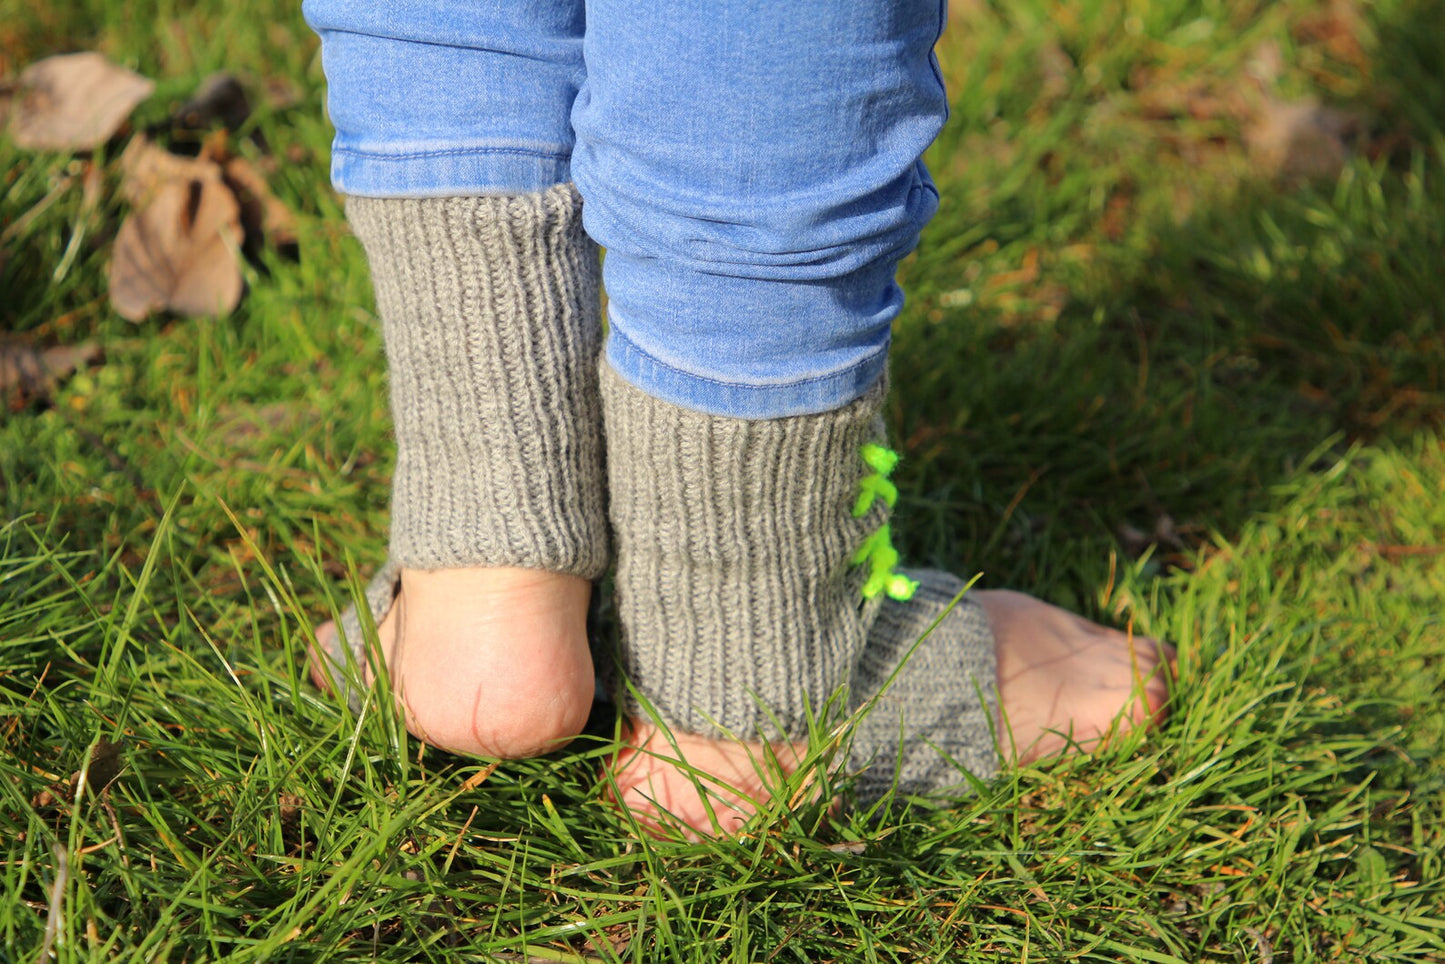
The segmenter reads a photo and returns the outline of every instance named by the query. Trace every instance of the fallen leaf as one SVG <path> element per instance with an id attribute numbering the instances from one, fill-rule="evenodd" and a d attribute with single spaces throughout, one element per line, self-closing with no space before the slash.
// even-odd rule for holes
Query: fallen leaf
<path id="1" fill-rule="evenodd" d="M 155 85 L 147 78 L 114 64 L 98 52 L 86 52 L 50 57 L 28 66 L 19 76 L 19 95 L 12 109 L 11 132 L 16 145 L 30 150 L 92 150 L 107 141 L 123 124 L 137 105 L 150 95 Z"/>
<path id="2" fill-rule="evenodd" d="M 223 166 L 232 156 L 231 148 L 229 140 L 229 132 L 222 128 L 214 130 L 205 136 L 201 143 L 197 159 L 204 161 L 210 161 Z"/>
<path id="3" fill-rule="evenodd" d="M 1313 99 L 1289 102 L 1267 98 L 1244 133 L 1245 144 L 1251 158 L 1258 167 L 1275 178 L 1309 180 L 1332 180 L 1340 174 L 1352 153 L 1352 143 L 1361 132 L 1362 122 L 1357 115 L 1321 104 Z"/>
<path id="4" fill-rule="evenodd" d="M 120 157 L 121 176 L 120 191 L 122 198 L 133 207 L 143 207 L 151 202 L 162 187 L 177 180 L 217 178 L 221 175 L 218 166 L 212 161 L 176 155 L 158 146 L 142 135 L 133 137 Z"/>
<path id="5" fill-rule="evenodd" d="M 157 310 L 170 310 L 187 316 L 228 313 L 238 304 L 244 284 L 237 255 L 242 241 L 239 203 L 221 178 L 220 168 L 213 164 L 199 174 L 160 182 L 147 202 L 127 216 L 116 237 L 109 276 L 109 293 L 112 305 L 122 317 L 138 322 Z"/>
<path id="6" fill-rule="evenodd" d="M 103 353 L 98 345 L 88 342 L 75 345 L 54 346 L 41 349 L 16 341 L 0 341 L 0 397 L 12 408 L 47 399 L 61 381 L 80 368 L 96 361 Z"/>
<path id="7" fill-rule="evenodd" d="M 76 799 L 82 780 L 86 784 L 86 796 L 96 796 L 104 792 L 115 780 L 124 768 L 123 751 L 125 747 L 123 742 L 111 740 L 101 737 L 92 750 L 88 766 L 73 773 L 64 787 L 58 786 L 39 792 L 31 802 L 34 807 L 44 807 Z"/>
<path id="8" fill-rule="evenodd" d="M 244 158 L 234 157 L 225 163 L 223 170 L 226 183 L 234 192 L 240 204 L 242 223 L 248 238 L 263 239 L 274 247 L 292 246 L 297 243 L 295 219 L 290 209 L 271 192 L 265 179 L 253 164 Z"/>
<path id="9" fill-rule="evenodd" d="M 824 849 L 830 852 L 857 855 L 865 853 L 867 849 L 867 843 L 864 841 L 844 841 L 826 845 Z"/>
<path id="10" fill-rule="evenodd" d="M 278 799 L 278 815 L 282 823 L 289 824 L 294 823 L 300 815 L 304 802 L 303 798 L 299 795 L 287 792 L 280 792 Z"/>

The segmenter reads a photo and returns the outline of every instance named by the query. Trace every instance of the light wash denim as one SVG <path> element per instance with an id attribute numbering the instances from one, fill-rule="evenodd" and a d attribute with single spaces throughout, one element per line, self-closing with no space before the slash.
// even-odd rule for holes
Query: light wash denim
<path id="1" fill-rule="evenodd" d="M 944 122 L 947 101 L 932 49 L 944 23 L 943 0 L 588 0 L 434 0 L 304 0 L 304 15 L 320 35 L 334 125 L 333 182 L 341 192 L 380 198 L 530 192 L 573 178 L 583 196 L 585 229 L 607 252 L 603 277 L 609 300 L 608 359 L 624 378 L 657 398 L 713 414 L 762 419 L 832 410 L 862 395 L 883 372 L 892 320 L 903 305 L 894 270 L 937 207 L 937 193 L 920 158 Z"/>

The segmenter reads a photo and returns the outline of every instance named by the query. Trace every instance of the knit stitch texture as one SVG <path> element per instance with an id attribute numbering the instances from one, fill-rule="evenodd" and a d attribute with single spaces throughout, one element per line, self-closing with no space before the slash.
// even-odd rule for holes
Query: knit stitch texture
<path id="1" fill-rule="evenodd" d="M 852 515 L 861 480 L 870 470 L 859 455 L 864 444 L 884 437 L 879 411 L 886 389 L 882 381 L 860 399 L 834 412 L 765 420 L 716 417 L 661 401 L 628 384 L 604 362 L 601 366 L 611 517 L 617 554 L 616 601 L 622 629 L 619 668 L 667 725 L 702 735 L 728 733 L 744 739 L 800 738 L 808 733 L 809 712 L 818 713 L 849 678 L 877 604 L 862 597 L 865 567 L 850 563 L 859 546 L 887 521 L 887 505 L 880 498 L 860 518 Z M 620 702 L 630 715 L 644 713 L 637 700 L 624 692 Z"/>
<path id="2" fill-rule="evenodd" d="M 350 197 L 347 216 L 368 256 L 386 343 L 397 451 L 393 482 L 390 557 L 365 590 L 373 620 L 380 622 L 394 604 L 402 568 L 428 570 L 472 566 L 510 566 L 570 573 L 594 580 L 605 571 L 609 560 L 596 362 L 601 340 L 598 249 L 582 230 L 581 200 L 574 187 L 566 183 L 535 194 L 409 199 Z M 352 607 L 340 619 L 341 636 L 358 662 L 364 635 L 360 614 Z M 345 665 L 346 653 L 330 653 L 335 670 Z M 346 692 L 349 702 L 359 705 L 359 694 Z"/>
<path id="3" fill-rule="evenodd" d="M 797 739 L 808 735 L 808 713 L 819 714 L 840 689 L 849 695 L 843 711 L 865 710 L 853 732 L 846 762 L 864 799 L 876 798 L 896 784 L 903 794 L 930 794 L 967 788 L 962 769 L 983 780 L 997 773 L 998 760 L 993 732 L 996 674 L 993 637 L 981 607 L 967 596 L 949 609 L 964 584 L 954 576 L 932 570 L 900 573 L 919 583 L 909 599 L 863 597 L 866 568 L 853 563 L 859 547 L 888 524 L 889 498 L 859 499 L 877 468 L 864 457 L 865 445 L 882 441 L 883 382 L 850 405 L 834 412 L 772 420 L 746 420 L 705 415 L 654 399 L 629 384 L 603 363 L 601 384 L 608 449 L 610 508 L 617 549 L 616 593 L 622 632 L 619 669 L 665 723 L 683 731 L 748 739 Z M 625 713 L 643 713 L 639 699 L 620 693 Z"/>
<path id="4" fill-rule="evenodd" d="M 993 635 L 982 607 L 966 594 L 949 608 L 966 584 L 947 571 L 904 571 L 920 585 L 908 601 L 886 600 L 880 608 L 852 677 L 850 709 L 867 708 L 853 732 L 848 768 L 858 774 L 857 789 L 860 799 L 873 800 L 895 786 L 904 795 L 945 794 L 969 789 L 963 771 L 986 781 L 999 771 L 993 727 L 997 705 L 995 687 L 997 669 Z"/>
<path id="5" fill-rule="evenodd" d="M 597 578 L 608 562 L 596 362 L 601 347 L 598 250 L 582 231 L 580 196 L 566 184 L 532 194 L 418 199 L 348 198 L 346 214 L 368 254 L 386 341 L 397 452 L 392 494 L 391 559 L 406 568 L 433 569 L 480 565 L 536 568 Z"/>

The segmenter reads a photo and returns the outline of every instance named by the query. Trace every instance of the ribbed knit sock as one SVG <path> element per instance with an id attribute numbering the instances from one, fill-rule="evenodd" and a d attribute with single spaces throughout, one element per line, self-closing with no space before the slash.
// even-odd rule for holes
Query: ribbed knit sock
<path id="1" fill-rule="evenodd" d="M 860 401 L 828 414 L 769 420 L 718 418 L 664 402 L 629 385 L 604 362 L 600 368 L 608 453 L 609 505 L 617 551 L 616 598 L 623 635 L 621 669 L 667 724 L 698 734 L 727 732 L 744 739 L 796 738 L 808 732 L 808 711 L 819 712 L 847 677 L 864 644 L 869 607 L 861 594 L 864 570 L 848 559 L 886 521 L 881 503 L 859 518 L 852 514 L 864 465 L 859 454 L 865 444 L 881 437 L 882 383 Z M 628 696 L 622 706 L 634 716 L 644 710 Z"/>
<path id="2" fill-rule="evenodd" d="M 749 740 L 795 740 L 808 736 L 810 719 L 846 686 L 850 709 L 872 704 L 853 740 L 849 764 L 863 771 L 861 790 L 876 795 L 898 779 L 907 793 L 943 790 L 966 782 L 949 757 L 981 777 L 992 776 L 998 764 L 991 729 L 995 666 L 992 635 L 976 604 L 966 598 L 907 659 L 915 643 L 946 608 L 960 584 L 947 574 L 898 572 L 887 523 L 895 491 L 886 478 L 894 457 L 881 447 L 883 383 L 851 404 L 829 413 L 764 420 L 717 417 L 671 405 L 632 386 L 603 363 L 601 384 L 608 455 L 609 497 L 617 553 L 616 592 L 622 635 L 618 669 L 664 723 L 681 731 Z M 629 691 L 619 695 L 625 713 L 646 719 L 649 710 Z M 901 663 L 902 668 L 881 698 L 872 700 Z"/>
<path id="3" fill-rule="evenodd" d="M 858 775 L 857 790 L 860 800 L 873 800 L 895 787 L 903 795 L 941 794 L 968 788 L 962 770 L 983 781 L 997 774 L 999 761 L 994 732 L 997 669 L 993 635 L 982 607 L 967 594 L 952 605 L 965 586 L 964 581 L 947 572 L 902 570 L 917 583 L 917 591 L 906 601 L 884 600 L 851 680 L 849 710 L 867 707 L 852 735 L 849 770 Z"/>
<path id="4" fill-rule="evenodd" d="M 479 566 L 532 568 L 596 578 L 607 568 L 608 548 L 596 364 L 601 339 L 598 248 L 582 231 L 581 198 L 569 183 L 540 192 L 517 195 L 415 199 L 348 198 L 347 219 L 367 252 L 386 341 L 397 452 L 393 481 L 390 558 L 367 587 L 366 601 L 378 623 L 393 604 L 402 568 L 425 570 Z M 359 614 L 350 609 L 339 624 L 354 659 L 364 640 Z M 329 654 L 339 664 L 345 652 Z"/>

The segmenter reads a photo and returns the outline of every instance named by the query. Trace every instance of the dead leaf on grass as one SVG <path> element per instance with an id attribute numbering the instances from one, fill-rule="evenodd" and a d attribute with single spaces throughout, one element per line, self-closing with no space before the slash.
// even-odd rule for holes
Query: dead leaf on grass
<path id="1" fill-rule="evenodd" d="M 224 136 L 208 138 L 199 157 L 189 157 L 173 154 L 138 135 L 121 156 L 121 194 L 128 202 L 137 207 L 146 205 L 163 185 L 178 179 L 212 179 L 218 175 L 235 196 L 240 208 L 241 224 L 248 242 L 264 241 L 276 247 L 296 245 L 297 237 L 294 214 L 272 193 L 260 166 L 246 158 L 231 156 Z"/>
<path id="2" fill-rule="evenodd" d="M 290 209 L 272 193 L 266 180 L 254 164 L 244 158 L 234 157 L 226 162 L 223 169 L 226 182 L 235 194 L 240 204 L 242 222 L 248 238 L 262 239 L 274 247 L 294 246 L 298 241 L 294 216 Z"/>
<path id="3" fill-rule="evenodd" d="M 120 185 L 120 196 L 133 207 L 141 207 L 151 202 L 162 186 L 173 181 L 191 179 L 217 178 L 220 174 L 218 166 L 210 160 L 176 155 L 158 146 L 144 136 L 138 135 L 129 142 L 120 159 L 121 180 Z"/>
<path id="4" fill-rule="evenodd" d="M 300 815 L 304 804 L 304 799 L 299 795 L 282 791 L 278 797 L 278 816 L 283 824 L 294 824 Z"/>
<path id="5" fill-rule="evenodd" d="M 242 240 L 240 205 L 223 178 L 220 166 L 210 161 L 180 157 L 143 143 L 124 167 L 123 193 L 137 206 L 124 221 L 116 237 L 109 278 L 109 294 L 113 307 L 126 319 L 138 322 L 159 309 L 186 315 L 206 315 L 230 312 L 238 304 L 244 286 L 238 256 Z"/>
<path id="6" fill-rule="evenodd" d="M 1251 159 L 1266 173 L 1277 178 L 1305 180 L 1332 180 L 1340 174 L 1352 153 L 1354 143 L 1362 132 L 1362 119 L 1355 114 L 1324 105 L 1313 99 L 1288 102 L 1268 97 L 1244 132 L 1245 144 Z"/>
<path id="7" fill-rule="evenodd" d="M 47 400 L 58 384 L 80 368 L 91 364 L 100 358 L 102 351 L 99 345 L 89 342 L 73 345 L 54 346 L 42 349 L 16 341 L 0 341 L 0 398 L 9 407 L 14 408 L 37 401 Z"/>
<path id="8" fill-rule="evenodd" d="M 30 65 L 20 74 L 18 94 L 11 119 L 11 132 L 17 146 L 32 150 L 92 150 L 107 141 L 123 124 L 137 105 L 147 98 L 154 89 L 153 81 L 115 64 L 97 52 L 86 52 L 50 57 Z"/>
<path id="9" fill-rule="evenodd" d="M 123 742 L 100 738 L 92 750 L 88 766 L 73 773 L 64 786 L 58 786 L 39 792 L 32 801 L 33 806 L 39 808 L 74 800 L 83 781 L 86 787 L 86 796 L 97 796 L 105 791 L 121 773 L 125 765 L 123 754 L 125 747 Z"/>

